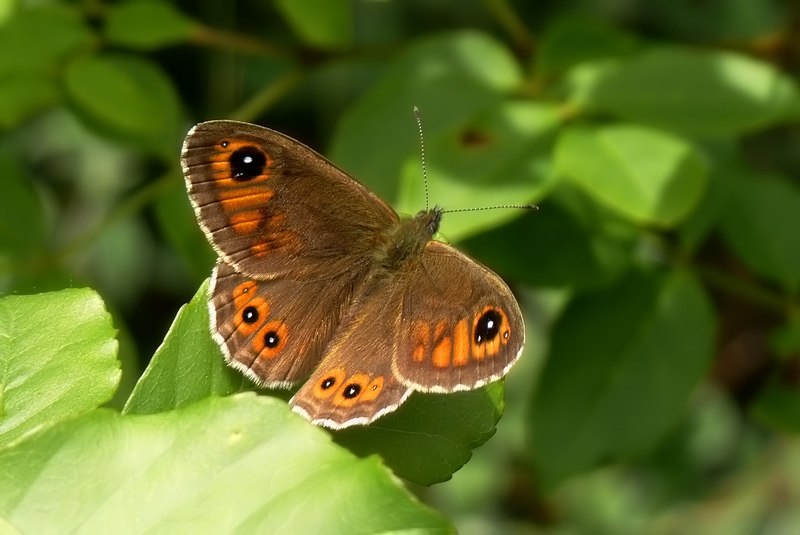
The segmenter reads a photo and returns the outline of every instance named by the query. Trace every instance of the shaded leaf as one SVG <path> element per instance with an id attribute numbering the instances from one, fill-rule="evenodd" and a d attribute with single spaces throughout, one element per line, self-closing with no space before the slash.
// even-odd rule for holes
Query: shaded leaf
<path id="1" fill-rule="evenodd" d="M 537 73 L 548 75 L 560 74 L 575 66 L 588 61 L 625 56 L 635 51 L 639 45 L 635 36 L 627 33 L 598 19 L 572 15 L 567 15 L 548 24 L 536 49 L 536 60 L 535 65 Z"/>
<path id="2" fill-rule="evenodd" d="M 788 181 L 780 177 L 762 176 L 745 176 L 733 183 L 733 187 L 723 211 L 721 223 L 724 237 L 736 254 L 751 268 L 763 276 L 776 280 L 790 290 L 795 292 L 800 286 L 800 247 L 798 247 L 797 230 L 800 226 L 800 190 Z"/>
<path id="3" fill-rule="evenodd" d="M 644 453 L 668 432 L 685 411 L 688 398 L 706 372 L 712 353 L 715 319 L 711 305 L 702 287 L 689 273 L 678 271 L 667 274 L 634 273 L 610 289 L 577 298 L 571 302 L 555 326 L 550 354 L 540 377 L 531 417 L 532 456 L 545 483 L 552 484 L 568 476 L 591 468 L 603 461 L 616 460 Z"/>
<path id="4" fill-rule="evenodd" d="M 414 393 L 399 410 L 384 417 L 369 426 L 348 428 L 334 434 L 335 440 L 360 456 L 378 453 L 397 474 L 418 484 L 429 485 L 450 479 L 472 456 L 472 450 L 482 445 L 494 435 L 496 427 L 504 408 L 502 382 L 496 382 L 477 390 L 447 394 L 434 394 Z"/>
<path id="5" fill-rule="evenodd" d="M 370 533 L 409 529 L 448 533 L 451 529 L 441 516 L 424 506 L 403 489 L 376 457 L 362 460 L 331 444 L 325 433 L 308 425 L 279 401 L 248 394 L 233 397 L 208 399 L 179 411 L 143 416 L 124 416 L 105 410 L 95 411 L 79 419 L 66 422 L 0 454 L 0 475 L 7 484 L 0 486 L 0 516 L 22 532 L 38 533 L 50 531 L 120 532 L 169 531 L 302 533 L 329 532 Z"/>
<path id="6" fill-rule="evenodd" d="M 141 145 L 163 154 L 165 158 L 174 159 L 180 137 L 183 133 L 181 104 L 172 83 L 155 63 L 136 56 L 107 54 L 87 57 L 75 61 L 68 66 L 64 80 L 66 92 L 77 113 L 89 123 L 100 131 Z"/>
<path id="7" fill-rule="evenodd" d="M 35 430 L 87 411 L 111 399 L 120 378 L 119 363 L 116 358 L 117 346 L 110 317 L 98 295 L 87 289 L 70 289 L 57 292 L 26 296 L 7 296 L 0 299 L 0 424 L 0 445 L 7 445 Z"/>
<path id="8" fill-rule="evenodd" d="M 24 9 L 0 26 L 0 75 L 17 74 L 24 73 L 50 76 L 55 68 L 77 50 L 87 48 L 93 42 L 93 37 L 76 11 L 62 4 L 51 4 L 46 6 L 30 9 Z"/>
<path id="9" fill-rule="evenodd" d="M 167 2 L 147 0 L 143 1 L 131 1 L 110 6 L 105 23 L 105 34 L 110 43 L 143 50 L 151 50 L 166 46 L 183 42 L 189 39 L 197 26 L 196 22 L 176 9 L 173 5 Z"/>
<path id="10" fill-rule="evenodd" d="M 528 213 L 507 224 L 466 240 L 463 245 L 466 250 L 489 265 L 504 277 L 535 287 L 568 287 L 574 289 L 587 289 L 609 283 L 630 265 L 638 230 L 619 217 L 593 202 L 579 191 L 566 185 L 562 185 L 542 203 L 537 211 Z"/>
<path id="11" fill-rule="evenodd" d="M 0 197 L 0 263 L 21 259 L 43 247 L 45 229 L 41 204 L 30 179 L 18 163 L 6 156 L 0 156 L 0 176 L 3 182 L 3 193 Z"/>
<path id="12" fill-rule="evenodd" d="M 345 48 L 353 43 L 354 9 L 352 4 L 346 0 L 279 0 L 274 3 L 295 32 L 309 45 L 327 49 Z"/>
<path id="13" fill-rule="evenodd" d="M 50 107 L 59 101 L 59 94 L 54 82 L 43 75 L 10 74 L 0 77 L 0 128 L 8 128 L 15 127 L 35 114 Z"/>

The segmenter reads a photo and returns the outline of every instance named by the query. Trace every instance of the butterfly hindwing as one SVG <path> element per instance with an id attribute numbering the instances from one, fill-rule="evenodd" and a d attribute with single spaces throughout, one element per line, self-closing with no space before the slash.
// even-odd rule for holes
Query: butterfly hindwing
<path id="1" fill-rule="evenodd" d="M 473 389 L 502 377 L 520 356 L 525 337 L 522 315 L 511 291 L 497 275 L 457 250 L 441 242 L 430 241 L 413 269 L 403 274 L 404 282 L 402 317 L 398 331 L 398 349 L 394 355 L 393 368 L 400 381 L 418 390 L 436 392 L 448 392 Z"/>
<path id="2" fill-rule="evenodd" d="M 338 326 L 345 308 L 350 301 L 354 280 L 342 277 L 331 280 L 299 281 L 290 279 L 258 280 L 239 273 L 230 265 L 219 262 L 212 275 L 210 310 L 212 334 L 220 346 L 228 363 L 241 371 L 259 385 L 267 387 L 288 387 L 306 378 L 320 360 L 324 350 Z M 297 299 L 301 295 L 313 295 L 314 299 Z"/>

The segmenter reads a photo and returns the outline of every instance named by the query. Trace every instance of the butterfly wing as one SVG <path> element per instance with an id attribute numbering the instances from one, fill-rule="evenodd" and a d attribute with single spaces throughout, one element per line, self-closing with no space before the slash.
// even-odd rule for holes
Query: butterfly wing
<path id="1" fill-rule="evenodd" d="M 186 136 L 181 158 L 187 189 L 201 227 L 220 257 L 238 271 L 257 278 L 288 276 L 298 279 L 316 278 L 322 275 L 333 276 L 355 269 L 367 260 L 383 230 L 398 219 L 396 213 L 384 202 L 312 149 L 275 131 L 255 125 L 232 121 L 211 121 L 196 125 Z"/>
<path id="2" fill-rule="evenodd" d="M 350 302 L 358 274 L 353 273 L 333 279 L 319 279 L 302 281 L 286 278 L 259 280 L 237 272 L 233 267 L 220 261 L 212 274 L 209 308 L 212 334 L 222 349 L 226 361 L 259 385 L 272 388 L 290 386 L 308 375 L 321 358 L 324 349 L 338 325 L 344 308 Z"/>
<path id="3" fill-rule="evenodd" d="M 392 371 L 392 357 L 397 347 L 401 300 L 397 291 L 389 285 L 373 284 L 374 291 L 368 289 L 358 298 L 334 335 L 322 361 L 295 395 L 290 402 L 294 410 L 316 424 L 335 429 L 339 429 L 353 425 L 365 425 L 398 408 L 413 390 L 398 381 Z"/>
<path id="4" fill-rule="evenodd" d="M 520 355 L 524 346 L 525 332 L 521 311 L 510 289 L 495 273 L 448 245 L 437 241 L 431 241 L 411 270 L 404 274 L 398 346 L 393 359 L 393 371 L 401 382 L 417 390 L 433 392 L 449 392 L 476 388 L 504 376 Z"/>

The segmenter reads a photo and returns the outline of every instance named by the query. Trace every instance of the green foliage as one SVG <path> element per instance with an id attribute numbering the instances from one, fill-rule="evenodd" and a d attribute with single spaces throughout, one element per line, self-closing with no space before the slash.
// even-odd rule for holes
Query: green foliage
<path id="1" fill-rule="evenodd" d="M 110 316 L 104 308 L 102 300 L 93 292 L 82 288 L 53 293 L 28 296 L 7 296 L 0 299 L 0 353 L 3 357 L 0 370 L 0 402 L 0 446 L 7 446 L 27 435 L 89 410 L 110 399 L 120 379 L 119 365 L 116 359 L 117 346 Z"/>
<path id="2" fill-rule="evenodd" d="M 376 457 L 361 459 L 331 444 L 329 436 L 298 419 L 278 400 L 248 394 L 225 398 L 208 398 L 183 410 L 153 415 L 127 417 L 107 410 L 98 410 L 48 429 L 23 445 L 0 451 L 0 473 L 5 481 L 15 484 L 0 487 L 0 510 L 11 525 L 24 532 L 50 531 L 56 524 L 62 530 L 143 532 L 149 530 L 185 531 L 201 528 L 206 532 L 339 532 L 372 533 L 414 528 L 428 532 L 449 532 L 446 520 L 415 500 L 398 485 Z M 313 503 L 315 507 L 298 509 L 297 502 Z M 86 477 L 97 472 L 103 477 Z"/>
<path id="3" fill-rule="evenodd" d="M 797 34 L 787 2 L 635 0 L 612 8 L 607 2 L 351 2 L 322 0 L 178 4 L 156 0 L 80 3 L 56 1 L 13 4 L 0 15 L 0 410 L 0 525 L 10 531 L 139 530 L 304 532 L 451 531 L 448 521 L 411 497 L 401 480 L 431 487 L 418 493 L 464 531 L 619 532 L 756 531 L 798 531 L 800 450 L 800 365 L 800 158 Z M 505 383 L 454 395 L 414 394 L 402 408 L 370 426 L 331 433 L 311 426 L 286 407 L 292 392 L 260 391 L 226 364 L 208 333 L 207 277 L 216 257 L 198 228 L 180 177 L 179 144 L 192 123 L 214 117 L 247 120 L 282 130 L 322 152 L 405 214 L 423 209 L 426 201 L 413 106 L 421 108 L 430 202 L 452 209 L 536 202 L 538 210 L 493 210 L 446 214 L 440 234 L 501 274 L 520 298 L 526 317 L 528 349 Z"/>

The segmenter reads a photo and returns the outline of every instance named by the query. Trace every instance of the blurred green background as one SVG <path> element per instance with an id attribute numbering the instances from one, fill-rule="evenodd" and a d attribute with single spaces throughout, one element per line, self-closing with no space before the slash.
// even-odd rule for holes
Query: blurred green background
<path id="1" fill-rule="evenodd" d="M 247 120 L 279 130 L 322 152 L 406 214 L 424 208 L 419 139 L 411 107 L 421 108 L 432 202 L 452 209 L 534 201 L 539 211 L 501 210 L 449 214 L 441 234 L 501 274 L 515 290 L 526 312 L 527 351 L 506 382 L 506 412 L 494 436 L 450 482 L 414 490 L 465 533 L 795 533 L 800 531 L 800 332 L 798 297 L 800 285 L 800 92 L 800 5 L 792 1 L 712 0 L 422 1 L 348 0 L 55 2 L 0 0 L 0 295 L 88 286 L 100 291 L 120 331 L 124 400 L 179 309 L 208 275 L 215 256 L 197 227 L 186 196 L 178 162 L 183 135 L 197 121 L 220 118 Z"/>

